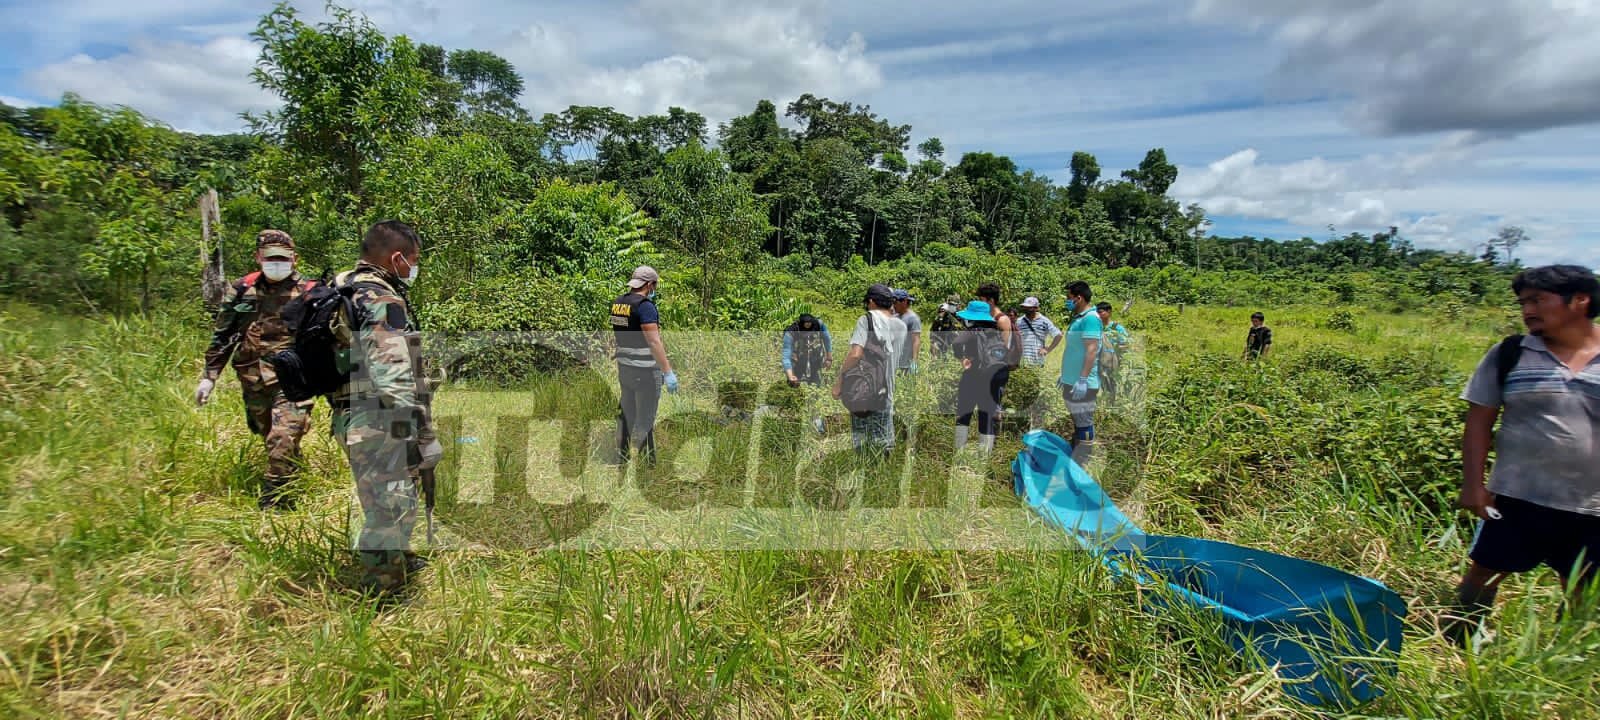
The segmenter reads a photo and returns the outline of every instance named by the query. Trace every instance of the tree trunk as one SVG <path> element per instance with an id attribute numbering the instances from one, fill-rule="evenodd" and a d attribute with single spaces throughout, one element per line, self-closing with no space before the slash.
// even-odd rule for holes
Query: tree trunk
<path id="1" fill-rule="evenodd" d="M 200 250 L 200 258 L 202 265 L 201 287 L 202 301 L 208 310 L 214 312 L 221 303 L 226 287 L 225 273 L 223 265 L 220 215 L 217 195 L 215 189 L 208 189 L 199 199 L 199 207 L 202 223 L 202 244 Z"/>
<path id="2" fill-rule="evenodd" d="M 869 233 L 869 264 L 873 264 L 875 256 L 875 234 L 877 213 L 874 209 Z"/>

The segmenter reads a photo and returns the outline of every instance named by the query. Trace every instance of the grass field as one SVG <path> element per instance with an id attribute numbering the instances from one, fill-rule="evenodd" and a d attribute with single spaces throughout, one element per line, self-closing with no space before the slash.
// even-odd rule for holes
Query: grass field
<path id="1" fill-rule="evenodd" d="M 1236 659 L 1211 618 L 1187 613 L 1146 614 L 1132 589 L 1027 514 L 1002 486 L 1015 434 L 990 459 L 949 452 L 949 421 L 936 415 L 937 389 L 950 371 L 932 366 L 900 395 L 915 441 L 885 472 L 856 466 L 836 418 L 825 438 L 807 434 L 804 413 L 760 412 L 748 423 L 722 418 L 715 386 L 746 373 L 764 390 L 776 378 L 776 340 L 686 341 L 673 351 L 687 390 L 666 402 L 661 439 L 674 472 L 644 475 L 605 464 L 610 429 L 603 382 L 569 374 L 513 388 L 449 386 L 438 400 L 447 446 L 440 542 L 408 603 L 380 610 L 349 592 L 354 498 L 347 470 L 318 409 L 299 509 L 267 515 L 255 510 L 254 482 L 264 454 L 247 430 L 231 379 L 204 410 L 189 401 L 204 340 L 201 317 L 119 321 L 59 318 L 21 305 L 0 312 L 0 598 L 9 623 L 0 641 L 0 715 L 7 717 L 429 717 L 676 716 L 757 717 L 1319 717 L 1282 694 L 1273 675 Z M 1130 316 L 1145 373 L 1139 391 L 1103 414 L 1096 477 L 1147 530 L 1231 541 L 1331 564 L 1385 582 L 1411 605 L 1400 672 L 1385 698 L 1355 712 L 1363 717 L 1600 718 L 1600 626 L 1591 607 L 1556 621 L 1559 594 L 1549 573 L 1516 577 L 1502 591 L 1493 640 L 1469 653 L 1442 641 L 1435 623 L 1462 565 L 1472 526 L 1449 507 L 1457 477 L 1461 382 L 1479 356 L 1507 327 L 1505 313 L 1477 309 L 1426 316 L 1314 307 L 1268 310 L 1278 341 L 1271 359 L 1251 366 L 1238 359 L 1249 309 L 1136 307 Z M 828 315 L 842 344 L 850 313 Z"/>

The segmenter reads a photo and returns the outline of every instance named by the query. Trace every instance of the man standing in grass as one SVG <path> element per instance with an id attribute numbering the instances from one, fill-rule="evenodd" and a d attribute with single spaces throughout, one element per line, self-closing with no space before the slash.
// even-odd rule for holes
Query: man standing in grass
<path id="1" fill-rule="evenodd" d="M 832 338 L 826 325 L 819 319 L 809 314 L 801 314 L 796 321 L 786 328 L 782 335 L 781 357 L 782 367 L 790 386 L 798 388 L 803 384 L 813 388 L 821 385 L 822 372 L 832 364 Z M 813 410 L 811 420 L 814 429 L 821 433 L 824 429 L 822 420 L 815 410 L 815 396 L 808 390 L 805 394 L 806 405 Z"/>
<path id="2" fill-rule="evenodd" d="M 1264 324 L 1264 313 L 1256 312 L 1251 315 L 1251 327 L 1247 336 L 1247 343 L 1244 355 L 1246 359 L 1253 360 L 1266 357 L 1272 344 L 1272 330 Z"/>
<path id="3" fill-rule="evenodd" d="M 625 464 L 635 450 L 643 451 L 647 464 L 655 461 L 653 430 L 659 405 L 661 386 L 675 394 L 678 389 L 678 380 L 669 361 L 660 333 L 658 310 L 654 300 L 659 278 L 657 271 L 650 266 L 638 266 L 630 277 L 628 291 L 612 302 L 610 317 L 619 382 L 618 453 Z"/>
<path id="4" fill-rule="evenodd" d="M 1094 424 L 1098 390 L 1100 384 L 1097 370 L 1102 331 L 1101 321 L 1092 304 L 1092 290 L 1086 282 L 1076 281 L 1068 286 L 1066 308 L 1072 319 L 1069 325 L 1058 383 L 1074 423 L 1074 434 L 1072 439 L 1073 459 L 1081 466 L 1087 466 L 1093 451 L 1095 436 Z"/>
<path id="5" fill-rule="evenodd" d="M 301 441 L 309 428 L 312 402 L 292 403 L 280 391 L 274 368 L 265 359 L 293 344 L 293 333 L 279 316 L 284 306 L 313 286 L 297 273 L 295 246 L 290 234 L 271 229 L 259 232 L 257 239 L 257 261 L 261 270 L 246 275 L 227 290 L 215 319 L 212 341 L 205 353 L 204 373 L 194 395 L 197 406 L 206 404 L 230 358 L 243 392 L 248 429 L 265 440 L 267 455 L 267 467 L 257 504 L 263 509 L 292 506 L 293 498 L 285 492 L 300 470 Z"/>
<path id="6" fill-rule="evenodd" d="M 1470 403 L 1463 440 L 1463 481 L 1459 503 L 1481 518 L 1469 555 L 1471 562 L 1458 587 L 1458 614 L 1447 626 L 1448 634 L 1462 643 L 1491 610 L 1499 583 L 1507 574 L 1531 571 L 1542 564 L 1552 567 L 1573 600 L 1593 580 L 1600 565 L 1600 379 L 1600 329 L 1594 321 L 1600 313 L 1600 283 L 1588 268 L 1559 264 L 1519 272 L 1512 283 L 1528 334 L 1509 338 L 1483 357 L 1461 397 Z M 1485 481 L 1485 465 L 1491 443 L 1497 456 L 1488 485 Z M 1493 432 L 1497 417 L 1502 422 L 1498 433 Z"/>
<path id="7" fill-rule="evenodd" d="M 351 372 L 348 382 L 331 397 L 333 432 L 347 452 L 365 520 L 355 545 L 363 570 L 359 585 L 364 592 L 386 597 L 400 590 L 424 562 L 411 552 L 411 535 L 417 521 L 417 472 L 433 469 L 444 452 L 435 434 L 431 414 L 431 388 L 421 353 L 420 330 L 407 294 L 418 277 L 421 241 L 413 228 L 394 220 L 375 223 L 362 238 L 360 262 L 336 280 L 339 288 L 350 288 L 354 315 L 349 331 Z"/>
<path id="8" fill-rule="evenodd" d="M 901 375 L 915 374 L 918 368 L 918 357 L 920 349 L 923 324 L 918 314 L 910 309 L 915 300 L 905 289 L 893 289 L 895 315 L 906 325 L 907 340 L 898 362 L 898 370 Z"/>
<path id="9" fill-rule="evenodd" d="M 1044 382 L 1038 377 L 1047 355 L 1061 343 L 1063 334 L 1051 319 L 1040 312 L 1040 302 L 1037 297 L 1028 296 L 1021 304 L 1022 315 L 1016 319 L 1016 330 L 1021 343 L 1020 367 L 1028 376 L 1028 392 L 1034 395 L 1034 401 L 1027 403 L 1031 429 L 1042 427 L 1048 395 L 1032 392 Z"/>
<path id="10" fill-rule="evenodd" d="M 944 303 L 940 305 L 930 330 L 931 357 L 939 358 L 945 355 L 956 338 L 955 332 L 962 328 L 962 324 L 956 316 L 962 310 L 964 303 L 959 295 L 950 294 Z"/>
<path id="11" fill-rule="evenodd" d="M 1103 340 L 1099 356 L 1101 379 L 1101 387 L 1105 392 L 1108 402 L 1114 402 L 1117 392 L 1118 378 L 1122 356 L 1126 353 L 1129 345 L 1129 338 L 1127 330 L 1111 318 L 1113 307 L 1111 303 L 1102 301 L 1096 305 L 1097 313 L 1102 323 Z"/>
<path id="12" fill-rule="evenodd" d="M 885 454 L 894 447 L 894 430 L 893 421 L 895 362 L 906 339 L 906 325 L 893 315 L 894 295 L 890 288 L 881 284 L 873 284 L 867 291 L 864 301 L 866 312 L 858 320 L 850 340 L 850 349 L 842 363 L 832 391 L 833 398 L 841 399 L 845 377 L 863 358 L 870 339 L 875 338 L 888 355 L 882 387 L 887 390 L 885 410 L 860 414 L 851 413 L 852 441 L 858 450 L 870 453 Z"/>

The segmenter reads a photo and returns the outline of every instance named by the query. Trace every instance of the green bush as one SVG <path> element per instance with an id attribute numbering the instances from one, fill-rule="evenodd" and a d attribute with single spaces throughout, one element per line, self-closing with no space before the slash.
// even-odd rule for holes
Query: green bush
<path id="1" fill-rule="evenodd" d="M 1327 328 L 1335 330 L 1349 332 L 1355 330 L 1356 324 L 1354 315 L 1349 309 L 1337 309 L 1330 313 L 1324 323 Z"/>
<path id="2" fill-rule="evenodd" d="M 1149 332 L 1166 330 L 1174 326 L 1179 320 L 1179 312 L 1174 308 L 1166 306 L 1144 305 L 1136 305 L 1128 314 L 1124 323 L 1129 329 L 1133 330 Z"/>

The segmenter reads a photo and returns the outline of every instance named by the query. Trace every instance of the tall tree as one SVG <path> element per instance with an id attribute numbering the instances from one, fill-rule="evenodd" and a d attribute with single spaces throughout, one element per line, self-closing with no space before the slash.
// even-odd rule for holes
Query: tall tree
<path id="1" fill-rule="evenodd" d="M 1505 260 L 1507 265 L 1514 264 L 1514 255 L 1517 248 L 1528 241 L 1529 237 L 1523 227 L 1512 225 L 1501 227 L 1492 241 L 1492 244 L 1505 250 Z"/>
<path id="2" fill-rule="evenodd" d="M 1136 170 L 1126 170 L 1121 174 L 1125 178 L 1132 181 L 1141 188 L 1152 195 L 1164 195 L 1177 178 L 1178 169 L 1168 161 L 1164 148 L 1156 148 L 1148 151 Z"/>
<path id="3" fill-rule="evenodd" d="M 1083 205 L 1098 181 L 1101 171 L 1098 161 L 1093 154 L 1081 151 L 1073 152 L 1070 165 L 1071 178 L 1068 188 L 1068 197 L 1071 204 L 1076 207 Z"/>
<path id="4" fill-rule="evenodd" d="M 448 73 L 462 88 L 464 102 L 470 112 L 487 112 L 515 118 L 525 117 L 526 112 L 516 103 L 524 88 L 522 78 L 508 60 L 494 53 L 480 50 L 456 50 L 448 53 Z"/>
<path id="5" fill-rule="evenodd" d="M 904 153 L 909 142 L 910 125 L 892 125 L 871 112 L 869 106 L 829 100 L 806 93 L 788 105 L 786 114 L 802 125 L 801 138 L 806 142 L 829 138 L 840 138 L 851 144 L 865 164 L 875 164 L 882 155 L 892 152 Z"/>
<path id="6" fill-rule="evenodd" d="M 1015 220 L 1010 214 L 1010 204 L 1017 192 L 1019 182 L 1014 161 L 1007 157 L 985 152 L 965 153 L 953 171 L 968 180 L 974 208 L 982 219 L 982 239 L 987 249 L 994 250 L 1000 242 L 1006 240 Z"/>
<path id="7" fill-rule="evenodd" d="M 649 179 L 647 187 L 652 205 L 658 209 L 658 219 L 652 226 L 662 246 L 677 250 L 698 270 L 697 289 L 702 312 L 708 313 L 729 272 L 741 266 L 755 250 L 768 230 L 765 210 L 746 179 L 732 172 L 721 152 L 693 143 L 667 153 L 661 172 Z"/>
<path id="8" fill-rule="evenodd" d="M 775 106 L 771 101 L 762 99 L 750 114 L 733 118 L 720 126 L 718 132 L 719 146 L 727 155 L 733 171 L 757 176 L 757 186 L 760 191 L 762 169 L 768 165 L 785 140 L 783 129 L 779 125 Z"/>
<path id="9" fill-rule="evenodd" d="M 257 85 L 279 97 L 281 108 L 245 117 L 254 131 L 282 144 L 287 167 L 273 180 L 286 184 L 320 176 L 336 196 L 363 198 L 363 164 L 389 143 L 418 133 L 427 111 L 425 96 L 432 81 L 416 49 L 406 37 L 387 38 L 364 17 L 336 5 L 328 5 L 329 20 L 312 27 L 300 19 L 292 6 L 281 3 L 261 19 L 251 36 L 263 45 L 252 76 Z M 290 193 L 304 188 L 286 188 Z"/>

